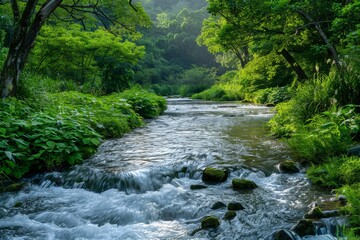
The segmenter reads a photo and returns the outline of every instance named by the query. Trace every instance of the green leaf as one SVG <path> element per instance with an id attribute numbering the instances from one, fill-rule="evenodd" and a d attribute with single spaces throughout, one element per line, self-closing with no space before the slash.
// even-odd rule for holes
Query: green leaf
<path id="1" fill-rule="evenodd" d="M 100 142 L 99 140 L 95 138 L 92 138 L 90 139 L 91 143 L 92 143 L 97 146 L 98 144 L 99 146 Z"/>
<path id="2" fill-rule="evenodd" d="M 47 141 L 46 144 L 48 147 L 53 148 L 56 146 L 56 143 L 52 141 Z"/>
<path id="3" fill-rule="evenodd" d="M 15 162 L 15 158 L 14 160 L 12 152 L 8 151 L 5 151 L 5 153 L 8 158 L 9 159 L 14 162 Z"/>

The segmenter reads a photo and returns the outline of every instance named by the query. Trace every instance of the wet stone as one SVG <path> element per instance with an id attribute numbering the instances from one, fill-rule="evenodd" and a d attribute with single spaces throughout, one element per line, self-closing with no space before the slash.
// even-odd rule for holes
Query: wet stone
<path id="1" fill-rule="evenodd" d="M 314 224 L 311 220 L 305 219 L 303 219 L 299 221 L 291 230 L 298 234 L 298 235 L 302 237 L 304 236 L 311 235 L 315 235 L 316 233 L 316 228 Z"/>
<path id="2" fill-rule="evenodd" d="M 290 160 L 285 160 L 287 161 L 284 161 L 279 164 L 279 168 L 282 173 L 299 173 L 300 171 L 296 165 L 296 163 L 295 162 Z"/>
<path id="3" fill-rule="evenodd" d="M 211 207 L 211 209 L 216 210 L 216 209 L 225 208 L 226 206 L 226 204 L 222 202 L 218 201 L 219 202 L 215 202 Z"/>
<path id="4" fill-rule="evenodd" d="M 219 183 L 224 182 L 226 181 L 228 176 L 228 172 L 225 170 L 208 167 L 204 169 L 202 179 L 204 182 L 215 183 Z"/>
<path id="5" fill-rule="evenodd" d="M 325 216 L 321 209 L 317 206 L 313 208 L 304 216 L 307 219 L 317 219 L 324 218 Z"/>
<path id="6" fill-rule="evenodd" d="M 279 230 L 272 234 L 272 238 L 270 239 L 275 240 L 293 240 L 297 239 L 292 232 L 286 230 L 280 229 L 282 230 Z"/>
<path id="7" fill-rule="evenodd" d="M 232 210 L 237 211 L 245 209 L 241 203 L 237 202 L 230 202 L 227 207 L 229 209 L 227 210 Z"/>
<path id="8" fill-rule="evenodd" d="M 213 216 L 207 216 L 203 218 L 201 222 L 201 227 L 202 229 L 217 228 L 219 225 L 220 227 L 220 222 L 218 218 Z"/>
<path id="9" fill-rule="evenodd" d="M 237 178 L 232 180 L 232 186 L 234 190 L 250 190 L 254 189 L 258 187 L 253 181 L 245 179 L 241 179 Z"/>
<path id="10" fill-rule="evenodd" d="M 236 216 L 236 211 L 232 210 L 228 211 L 227 211 L 224 216 L 223 219 L 227 220 L 231 220 L 235 218 Z"/>

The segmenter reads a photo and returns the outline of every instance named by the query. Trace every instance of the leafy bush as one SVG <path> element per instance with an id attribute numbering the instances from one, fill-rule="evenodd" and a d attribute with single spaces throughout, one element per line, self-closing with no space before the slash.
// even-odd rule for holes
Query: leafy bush
<path id="1" fill-rule="evenodd" d="M 344 209 L 350 213 L 348 218 L 349 218 L 351 226 L 353 229 L 357 228 L 359 232 L 360 224 L 360 184 L 359 182 L 357 183 L 349 186 L 345 186 L 338 190 L 337 192 L 340 194 L 344 194 L 347 198 L 348 203 Z M 360 232 L 356 233 L 359 234 L 359 233 Z"/>
<path id="2" fill-rule="evenodd" d="M 120 93 L 102 97 L 98 97 L 77 92 L 50 93 L 43 96 L 45 100 L 41 101 L 42 105 L 35 109 L 23 101 L 12 98 L 0 101 L 0 176 L 6 175 L 12 178 L 22 178 L 26 173 L 56 170 L 69 166 L 80 163 L 94 153 L 99 145 L 102 137 L 107 138 L 120 136 L 134 128 L 143 125 L 142 117 L 132 109 L 132 107 L 144 117 L 153 117 L 158 115 L 166 109 L 166 99 L 140 89 L 132 89 L 122 94 Z"/>
<path id="3" fill-rule="evenodd" d="M 9 99 L 1 101 L 0 132 L 0 171 L 11 177 L 20 178 L 25 174 L 32 171 L 38 171 L 55 170 L 67 166 L 82 162 L 83 159 L 88 157 L 96 151 L 97 147 L 100 143 L 100 136 L 89 126 L 84 118 L 75 118 L 69 115 L 56 114 L 43 112 L 35 112 L 21 101 L 14 99 Z"/>
<path id="4" fill-rule="evenodd" d="M 196 93 L 198 93 L 207 89 L 211 87 L 215 82 L 216 77 L 215 73 L 213 69 L 203 67 L 193 66 L 193 68 L 185 70 L 180 78 L 180 87 L 179 91 L 180 95 L 185 97 L 189 97 Z"/>
<path id="5" fill-rule="evenodd" d="M 136 113 L 145 118 L 153 118 L 159 115 L 166 110 L 167 106 L 166 100 L 162 97 L 156 95 L 145 90 L 140 87 L 133 87 L 132 89 L 126 90 L 120 93 L 117 93 L 112 96 L 114 96 L 125 99 L 128 104 L 130 104 Z"/>
<path id="6" fill-rule="evenodd" d="M 355 113 L 355 107 L 351 105 L 348 106 L 343 108 L 335 108 L 331 111 L 324 112 L 311 118 L 307 124 L 299 128 L 297 132 L 288 140 L 289 144 L 299 156 L 313 162 L 321 162 L 326 158 L 338 155 L 347 151 L 352 142 L 352 135 L 359 131 L 360 116 Z"/>
<path id="7" fill-rule="evenodd" d="M 101 97 L 100 98 L 87 94 L 82 94 L 78 92 L 63 92 L 61 93 L 53 94 L 48 96 L 49 101 L 49 105 L 46 109 L 49 111 L 60 111 L 64 114 L 76 114 L 77 117 L 81 117 L 87 119 L 89 125 L 105 138 L 118 137 L 128 132 L 134 128 L 142 125 L 141 117 L 137 114 L 125 100 L 120 97 L 113 95 Z M 53 106 L 62 106 L 58 109 L 54 109 Z"/>
<path id="8" fill-rule="evenodd" d="M 211 88 L 199 93 L 197 93 L 193 95 L 192 96 L 193 99 L 213 100 L 220 100 L 225 96 L 226 92 L 219 85 L 215 85 L 211 87 Z"/>
<path id="9" fill-rule="evenodd" d="M 278 104 L 276 108 L 276 115 L 269 121 L 269 125 L 273 134 L 278 137 L 287 136 L 291 135 L 293 133 L 309 119 L 316 115 L 329 109 L 335 102 L 334 96 L 331 90 L 332 89 L 331 84 L 335 79 L 334 77 L 318 75 L 312 79 L 307 81 L 303 84 L 299 84 L 294 93 L 291 93 L 292 97 L 288 102 Z"/>

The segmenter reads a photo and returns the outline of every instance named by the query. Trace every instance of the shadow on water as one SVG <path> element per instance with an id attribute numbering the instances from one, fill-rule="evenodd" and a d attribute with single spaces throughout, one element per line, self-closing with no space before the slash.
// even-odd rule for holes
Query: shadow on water
<path id="1" fill-rule="evenodd" d="M 0 196 L 0 236 L 4 239 L 272 239 L 271 234 L 282 229 L 290 235 L 293 233 L 288 231 L 304 214 L 312 202 L 330 198 L 328 194 L 310 185 L 303 173 L 291 174 L 280 174 L 276 167 L 279 162 L 292 158 L 286 146 L 269 137 L 265 124 L 272 117 L 272 110 L 262 106 L 227 103 L 202 102 L 183 99 L 170 99 L 168 109 L 162 117 L 149 121 L 146 127 L 138 129 L 122 138 L 109 140 L 100 147 L 98 153 L 84 163 L 62 173 L 53 172 L 30 179 L 28 185 L 18 193 L 7 193 Z M 237 212 L 236 217 L 231 220 L 221 220 L 220 226 L 215 230 L 202 230 L 194 232 L 200 225 L 203 216 L 212 215 L 222 219 L 227 209 L 223 208 L 213 209 L 212 205 L 217 202 L 227 204 L 231 202 L 241 203 L 244 209 Z M 202 170 L 208 166 L 227 169 L 229 173 L 228 179 L 223 183 L 209 185 L 202 182 Z M 235 192 L 230 186 L 233 178 L 245 178 L 253 181 L 260 187 L 248 193 Z M 308 239 L 334 239 L 328 230 L 336 224 L 329 221 L 322 224 L 329 227 L 318 227 L 319 235 Z M 197 190 L 190 189 L 194 185 L 202 187 Z M 291 239 L 300 239 L 296 234 Z"/>

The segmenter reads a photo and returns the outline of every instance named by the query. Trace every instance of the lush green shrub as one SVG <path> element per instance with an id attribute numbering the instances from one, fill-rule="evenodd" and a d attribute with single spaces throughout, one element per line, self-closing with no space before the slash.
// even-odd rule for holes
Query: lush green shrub
<path id="1" fill-rule="evenodd" d="M 153 117 L 158 115 L 166 109 L 166 99 L 140 89 L 133 89 L 126 92 L 102 97 L 97 97 L 87 94 L 76 92 L 49 93 L 43 95 L 44 99 L 36 109 L 25 102 L 12 98 L 0 101 L 0 176 L 6 175 L 12 178 L 20 178 L 30 172 L 57 170 L 79 163 L 94 153 L 101 141 L 101 137 L 108 138 L 121 136 L 132 129 L 143 124 L 142 117 Z M 138 113 L 134 112 L 133 107 Z"/>
<path id="2" fill-rule="evenodd" d="M 179 82 L 180 87 L 179 90 L 180 95 L 184 97 L 189 97 L 196 93 L 202 92 L 203 91 L 209 88 L 215 83 L 216 77 L 215 73 L 213 69 L 202 67 L 194 66 L 190 69 L 188 69 L 184 71 L 180 77 Z"/>
<path id="3" fill-rule="evenodd" d="M 307 124 L 300 127 L 297 131 L 288 141 L 289 144 L 300 157 L 313 162 L 321 162 L 326 158 L 335 156 L 346 152 L 352 142 L 352 135 L 358 132 L 359 128 L 360 117 L 355 112 L 355 107 L 351 105 L 343 108 L 335 108 L 331 111 L 324 112 L 315 116 L 309 120 Z"/>
<path id="4" fill-rule="evenodd" d="M 78 92 L 64 92 L 60 93 L 54 94 L 48 96 L 49 101 L 49 105 L 46 109 L 49 111 L 60 111 L 63 113 L 74 113 L 79 117 L 86 118 L 92 128 L 93 128 L 105 138 L 119 137 L 128 132 L 132 129 L 140 126 L 143 124 L 141 118 L 123 98 L 113 95 L 101 97 L 97 97 L 87 94 L 82 94 Z M 53 106 L 62 106 L 54 110 Z"/>
<path id="5" fill-rule="evenodd" d="M 222 87 L 218 85 L 215 85 L 210 88 L 206 90 L 199 93 L 197 93 L 193 95 L 192 96 L 193 99 L 213 100 L 222 100 L 226 93 L 225 93 L 224 89 L 220 88 Z"/>
<path id="6" fill-rule="evenodd" d="M 358 181 L 358 183 L 348 186 L 348 185 L 343 187 L 337 191 L 340 194 L 344 194 L 347 198 L 348 203 L 347 204 L 345 208 L 345 210 L 349 212 L 350 213 L 348 217 L 350 221 L 351 227 L 360 229 L 360 184 Z M 359 233 L 360 232 L 356 233 L 359 234 Z"/>
<path id="7" fill-rule="evenodd" d="M 284 136 L 288 136 L 295 132 L 299 127 L 314 116 L 329 109 L 336 101 L 333 97 L 332 89 L 331 85 L 335 78 L 330 76 L 329 77 L 320 75 L 308 80 L 303 84 L 299 84 L 295 90 L 290 90 L 290 94 L 293 97 L 287 102 L 278 104 L 276 108 L 276 115 L 269 121 L 269 125 L 273 134 L 278 137 Z"/>
<path id="8" fill-rule="evenodd" d="M 139 87 L 133 87 L 132 89 L 126 90 L 120 93 L 117 93 L 112 96 L 114 96 L 125 99 L 128 104 L 130 104 L 136 113 L 145 118 L 153 118 L 158 116 L 167 109 L 167 105 L 166 100 L 162 97 L 158 96 L 143 89 Z"/>
<path id="9" fill-rule="evenodd" d="M 100 135 L 95 132 L 88 124 L 87 120 L 83 118 L 74 118 L 74 116 L 68 115 L 43 112 L 37 112 L 30 108 L 21 101 L 14 99 L 9 99 L 1 101 L 0 132 L 0 172 L 4 173 L 10 177 L 20 178 L 25 174 L 32 171 L 38 171 L 55 170 L 67 166 L 79 163 L 84 159 L 88 157 L 96 151 L 97 147 L 100 143 Z"/>

